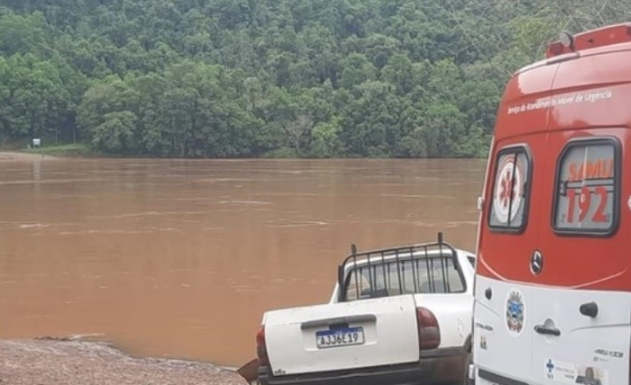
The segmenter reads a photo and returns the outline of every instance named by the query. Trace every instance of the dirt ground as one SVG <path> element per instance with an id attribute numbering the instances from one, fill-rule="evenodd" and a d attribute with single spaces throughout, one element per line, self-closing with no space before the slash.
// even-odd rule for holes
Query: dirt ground
<path id="1" fill-rule="evenodd" d="M 57 158 L 47 155 L 36 154 L 32 154 L 19 152 L 14 152 L 0 151 L 0 162 L 29 162 L 35 160 L 53 160 Z"/>
<path id="2" fill-rule="evenodd" d="M 18 341 L 0 341 L 0 385 L 146 385 L 248 385 L 245 381 L 234 372 L 206 363 L 175 360 L 130 357 L 115 349 L 100 343 L 80 341 L 40 340 L 23 340 Z"/>

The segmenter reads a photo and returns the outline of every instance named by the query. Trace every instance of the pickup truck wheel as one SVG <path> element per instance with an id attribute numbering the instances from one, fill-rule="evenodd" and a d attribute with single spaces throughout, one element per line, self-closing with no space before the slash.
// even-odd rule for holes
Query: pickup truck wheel
<path id="1" fill-rule="evenodd" d="M 466 355 L 463 359 L 463 366 L 461 378 L 458 381 L 452 382 L 443 385 L 474 385 L 474 382 L 468 378 L 468 370 L 469 366 L 472 362 L 472 353 L 468 351 Z"/>
<path id="2" fill-rule="evenodd" d="M 472 364 L 472 352 L 468 352 L 468 353 L 464 361 L 464 370 L 462 384 L 465 385 L 474 385 L 474 381 L 469 379 L 469 365 Z"/>

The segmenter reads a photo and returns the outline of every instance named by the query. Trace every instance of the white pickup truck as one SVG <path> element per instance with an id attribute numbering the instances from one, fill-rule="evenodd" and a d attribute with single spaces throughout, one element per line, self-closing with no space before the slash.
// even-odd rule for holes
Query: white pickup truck
<path id="1" fill-rule="evenodd" d="M 351 255 L 338 267 L 338 278 L 330 302 L 326 304 L 265 312 L 257 337 L 258 382 L 263 385 L 307 385 L 388 384 L 392 385 L 433 384 L 461 384 L 466 379 L 471 350 L 473 285 L 475 257 L 472 253 L 454 248 L 443 241 L 440 232 L 437 242 L 362 252 L 358 253 L 353 245 Z"/>

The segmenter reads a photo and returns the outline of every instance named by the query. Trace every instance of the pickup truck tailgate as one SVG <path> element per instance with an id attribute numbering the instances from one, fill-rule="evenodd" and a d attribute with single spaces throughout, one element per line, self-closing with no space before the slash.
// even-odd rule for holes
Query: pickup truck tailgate
<path id="1" fill-rule="evenodd" d="M 271 311 L 265 314 L 264 319 L 267 352 L 273 374 L 277 376 L 310 373 L 415 362 L 419 360 L 418 332 L 415 301 L 412 295 L 399 296 Z"/>

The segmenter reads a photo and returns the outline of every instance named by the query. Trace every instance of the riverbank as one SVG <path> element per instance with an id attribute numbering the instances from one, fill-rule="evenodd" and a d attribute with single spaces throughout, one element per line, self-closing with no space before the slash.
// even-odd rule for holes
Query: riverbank
<path id="1" fill-rule="evenodd" d="M 50 155 L 32 153 L 20 152 L 4 151 L 0 151 L 0 162 L 30 162 L 36 160 L 53 160 L 58 158 Z"/>
<path id="2" fill-rule="evenodd" d="M 28 148 L 16 145 L 7 145 L 0 147 L 0 160 L 28 161 L 34 159 L 39 159 L 44 158 L 48 159 L 55 158 L 99 158 L 108 157 L 84 143 L 70 143 L 68 144 L 56 144 L 33 148 Z"/>
<path id="3" fill-rule="evenodd" d="M 177 360 L 131 357 L 103 343 L 72 340 L 22 340 L 0 341 L 0 384 L 23 385 L 128 385 L 141 385 L 145 384 L 160 385 L 244 385 L 248 383 L 234 372 L 207 363 Z"/>

